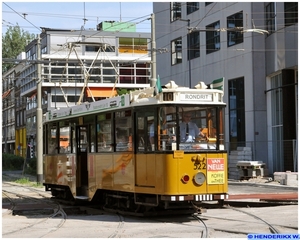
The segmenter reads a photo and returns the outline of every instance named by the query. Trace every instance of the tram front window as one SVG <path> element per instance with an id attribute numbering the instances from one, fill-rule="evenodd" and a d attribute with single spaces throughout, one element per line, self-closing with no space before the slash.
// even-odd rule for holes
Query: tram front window
<path id="1" fill-rule="evenodd" d="M 167 151 L 182 150 L 186 151 L 207 150 L 211 150 L 224 149 L 223 137 L 223 108 L 202 106 L 187 106 L 183 105 L 178 107 L 162 106 L 157 108 L 154 114 L 151 115 L 150 112 L 140 113 L 137 119 L 137 147 L 138 145 L 137 151 L 143 152 L 148 151 Z M 145 130 L 147 131 L 147 135 L 145 137 Z"/>
<path id="2" fill-rule="evenodd" d="M 216 114 L 216 108 L 204 107 L 182 107 L 179 110 L 178 118 L 179 117 L 180 140 L 179 149 L 184 150 L 214 149 L 216 149 L 216 137 L 217 139 L 216 132 L 217 127 Z"/>

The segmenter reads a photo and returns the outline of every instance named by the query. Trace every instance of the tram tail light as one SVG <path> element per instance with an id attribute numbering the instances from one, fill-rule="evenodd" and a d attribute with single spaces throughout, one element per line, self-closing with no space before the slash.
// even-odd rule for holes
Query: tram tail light
<path id="1" fill-rule="evenodd" d="M 189 175 L 185 174 L 186 175 L 183 175 L 181 179 L 183 183 L 187 183 L 190 179 Z"/>

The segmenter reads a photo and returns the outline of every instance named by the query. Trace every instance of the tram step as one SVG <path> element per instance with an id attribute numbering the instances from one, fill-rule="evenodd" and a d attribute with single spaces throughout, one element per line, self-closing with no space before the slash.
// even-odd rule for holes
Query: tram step
<path id="1" fill-rule="evenodd" d="M 75 196 L 74 198 L 78 200 L 87 200 L 90 198 L 87 196 Z"/>

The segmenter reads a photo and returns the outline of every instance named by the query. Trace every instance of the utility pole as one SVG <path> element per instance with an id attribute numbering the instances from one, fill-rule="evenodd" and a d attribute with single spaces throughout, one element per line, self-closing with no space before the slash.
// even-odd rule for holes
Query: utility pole
<path id="1" fill-rule="evenodd" d="M 156 84 L 157 79 L 156 66 L 156 50 L 155 33 L 155 15 L 153 14 L 151 14 L 151 72 L 150 87 L 154 87 Z"/>
<path id="2" fill-rule="evenodd" d="M 36 152 L 37 163 L 37 183 L 42 183 L 43 181 L 43 132 L 42 111 L 42 87 L 41 66 L 41 40 L 39 35 L 37 35 L 37 104 L 36 117 L 37 121 L 36 128 L 36 143 L 37 149 L 36 147 L 37 153 Z"/>

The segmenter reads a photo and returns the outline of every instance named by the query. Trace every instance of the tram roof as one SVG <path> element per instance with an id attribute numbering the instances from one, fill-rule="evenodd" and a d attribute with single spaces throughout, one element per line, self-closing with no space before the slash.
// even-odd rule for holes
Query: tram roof
<path id="1" fill-rule="evenodd" d="M 178 104 L 203 105 L 226 105 L 223 101 L 223 91 L 216 89 L 208 89 L 202 86 L 204 84 L 197 84 L 198 88 L 191 89 L 187 87 L 180 87 L 173 81 L 171 81 L 165 85 L 159 93 L 155 94 L 156 90 L 156 87 L 150 87 L 133 91 L 128 94 L 123 95 L 92 102 L 86 102 L 75 106 L 51 110 L 45 114 L 45 122 L 63 119 L 67 119 L 75 117 L 83 116 L 90 114 L 98 113 L 133 107 L 154 105 L 167 104 L 175 105 Z"/>

